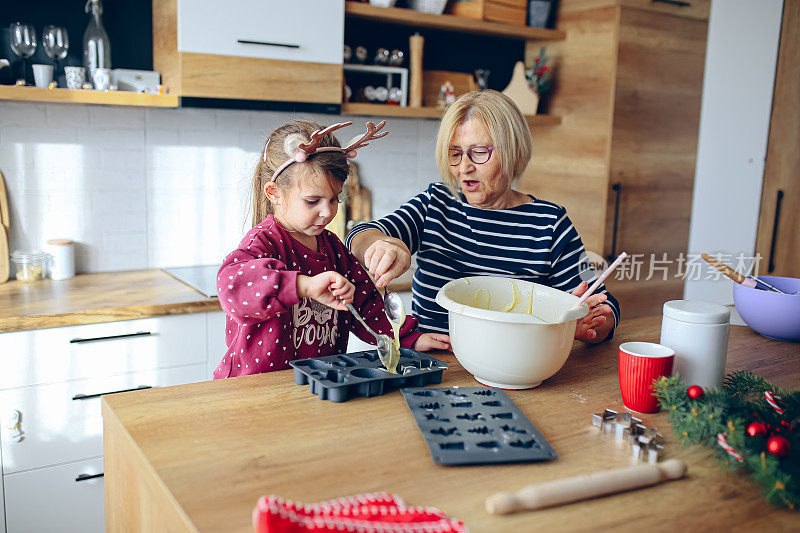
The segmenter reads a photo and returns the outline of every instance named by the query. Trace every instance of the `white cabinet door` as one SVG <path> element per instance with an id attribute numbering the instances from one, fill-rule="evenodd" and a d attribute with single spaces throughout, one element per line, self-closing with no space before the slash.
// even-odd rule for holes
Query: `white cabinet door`
<path id="1" fill-rule="evenodd" d="M 71 379 L 88 378 L 206 362 L 205 328 L 206 320 L 204 313 L 163 317 L 0 334 L 0 389 L 59 382 Z"/>
<path id="2" fill-rule="evenodd" d="M 73 532 L 90 533 L 100 533 L 104 531 L 104 485 L 102 477 L 90 477 L 102 473 L 104 467 L 102 457 L 94 459 L 14 474 L 4 476 L 6 521 L 6 532 L 11 533 L 52 532 L 69 533 Z"/>
<path id="3" fill-rule="evenodd" d="M 344 39 L 344 0 L 229 0 L 222 2 L 215 0 L 178 0 L 178 19 L 177 40 L 178 50 L 182 52 L 334 64 L 342 64 L 342 51 Z"/>
<path id="4" fill-rule="evenodd" d="M 220 362 L 227 349 L 225 338 L 226 316 L 223 311 L 207 313 L 207 347 L 208 358 L 207 365 L 207 375 L 208 379 L 213 379 L 213 373 Z"/>
<path id="5" fill-rule="evenodd" d="M 7 422 L 12 415 L 18 413 L 23 439 L 18 441 L 6 422 L 0 430 L 2 437 L 3 473 L 6 474 L 103 455 L 102 440 L 103 426 L 99 394 L 143 387 L 160 387 L 207 380 L 205 363 L 190 366 L 128 374 L 32 387 L 21 387 L 0 392 L 3 421 Z"/>

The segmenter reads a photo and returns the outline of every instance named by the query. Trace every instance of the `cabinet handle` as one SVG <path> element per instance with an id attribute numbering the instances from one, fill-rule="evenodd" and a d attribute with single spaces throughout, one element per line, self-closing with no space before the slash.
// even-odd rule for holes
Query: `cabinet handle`
<path id="1" fill-rule="evenodd" d="M 103 477 L 104 477 L 104 473 L 100 473 L 98 474 L 80 474 L 75 478 L 75 482 L 80 482 L 98 478 Z"/>
<path id="2" fill-rule="evenodd" d="M 774 260 L 775 256 L 775 252 L 779 222 L 780 213 L 782 201 L 784 194 L 783 190 L 778 189 L 777 194 L 776 205 L 770 249 L 768 267 L 768 273 L 772 273 L 775 268 Z"/>
<path id="3" fill-rule="evenodd" d="M 621 183 L 617 182 L 612 185 L 612 190 L 616 192 L 615 200 L 614 217 L 612 239 L 611 253 L 605 258 L 609 261 L 613 261 L 616 257 L 617 238 L 619 218 L 619 211 L 621 196 Z"/>
<path id="4" fill-rule="evenodd" d="M 104 395 L 121 393 L 126 392 L 148 389 L 152 388 L 152 386 L 143 385 L 138 387 L 127 389 L 87 395 L 83 394 L 77 394 L 73 396 L 72 400 L 85 400 L 99 397 Z"/>
<path id="5" fill-rule="evenodd" d="M 682 7 L 691 7 L 691 3 L 687 1 L 677 0 L 652 0 L 652 3 L 658 3 L 658 2 L 677 6 Z"/>
<path id="6" fill-rule="evenodd" d="M 267 46 L 271 46 L 287 48 L 298 49 L 300 48 L 300 45 L 294 44 L 282 43 L 270 42 L 247 40 L 242 40 L 240 39 L 236 41 L 241 44 L 247 44 Z"/>
<path id="7" fill-rule="evenodd" d="M 68 342 L 78 344 L 92 342 L 108 340 L 113 340 L 125 338 L 129 338 L 147 336 L 152 336 L 154 333 L 147 331 L 149 332 L 141 332 L 125 334 L 106 336 L 90 338 L 78 338 L 72 339 Z"/>

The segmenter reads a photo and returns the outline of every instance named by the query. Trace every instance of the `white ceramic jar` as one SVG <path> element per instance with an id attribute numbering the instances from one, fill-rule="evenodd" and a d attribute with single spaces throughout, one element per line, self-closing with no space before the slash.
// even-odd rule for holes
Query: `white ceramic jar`
<path id="1" fill-rule="evenodd" d="M 50 264 L 50 276 L 52 280 L 62 280 L 71 278 L 75 276 L 75 257 L 74 244 L 72 240 L 62 239 L 51 239 L 47 241 L 46 251 L 51 255 Z"/>
<path id="2" fill-rule="evenodd" d="M 675 300 L 664 303 L 660 344 L 672 348 L 675 352 L 674 370 L 685 380 L 687 385 L 698 385 L 704 388 L 720 386 L 725 374 L 729 328 L 730 310 L 726 307 L 715 303 L 687 300 Z"/>

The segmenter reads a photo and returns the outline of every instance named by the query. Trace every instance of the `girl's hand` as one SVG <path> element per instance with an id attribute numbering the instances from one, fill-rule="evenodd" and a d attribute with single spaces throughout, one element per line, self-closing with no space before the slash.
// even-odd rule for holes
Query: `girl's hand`
<path id="1" fill-rule="evenodd" d="M 611 307 L 604 303 L 607 299 L 607 295 L 601 293 L 590 296 L 585 302 L 589 307 L 589 313 L 583 318 L 578 321 L 575 334 L 575 339 L 594 344 L 604 341 L 613 327 L 615 322 Z M 573 295 L 580 296 L 584 294 L 588 288 L 588 283 L 584 281 L 572 292 Z"/>
<path id="2" fill-rule="evenodd" d="M 435 349 L 446 350 L 451 350 L 451 347 L 449 335 L 434 333 L 423 333 L 416 341 L 413 347 L 414 350 L 423 352 Z"/>
<path id="3" fill-rule="evenodd" d="M 386 287 L 390 281 L 407 271 L 411 263 L 411 253 L 403 241 L 390 237 L 384 237 L 370 244 L 364 254 L 364 265 L 375 280 L 375 285 L 379 288 Z"/>
<path id="4" fill-rule="evenodd" d="M 297 288 L 298 296 L 303 297 L 311 298 L 323 304 L 335 309 L 346 311 L 347 309 L 346 304 L 352 303 L 355 291 L 355 286 L 346 278 L 337 272 L 331 271 L 327 271 L 311 277 L 303 275 L 297 275 Z"/>

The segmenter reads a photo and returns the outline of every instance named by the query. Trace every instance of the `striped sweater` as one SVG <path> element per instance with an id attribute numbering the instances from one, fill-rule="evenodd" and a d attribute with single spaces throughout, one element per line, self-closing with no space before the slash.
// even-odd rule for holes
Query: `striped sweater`
<path id="1" fill-rule="evenodd" d="M 467 203 L 461 194 L 457 197 L 442 183 L 433 183 L 427 189 L 384 218 L 356 226 L 346 238 L 348 249 L 355 234 L 368 229 L 376 229 L 388 236 L 402 240 L 418 260 L 412 284 L 412 312 L 419 320 L 419 331 L 448 333 L 448 313 L 434 301 L 438 290 L 449 281 L 467 276 L 492 275 L 527 280 L 570 292 L 583 281 L 593 283 L 598 277 L 587 260 L 582 241 L 563 207 L 532 197 L 530 202 L 513 208 L 496 210 L 474 207 Z M 620 319 L 619 302 L 601 285 L 597 292 L 606 293 L 617 325 Z"/>

